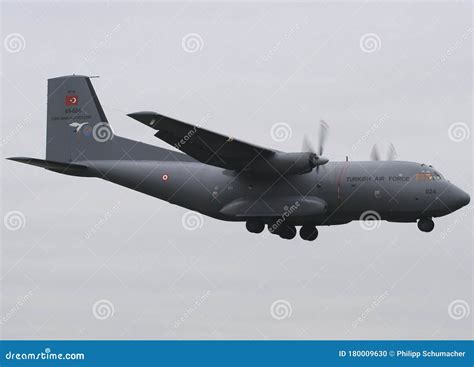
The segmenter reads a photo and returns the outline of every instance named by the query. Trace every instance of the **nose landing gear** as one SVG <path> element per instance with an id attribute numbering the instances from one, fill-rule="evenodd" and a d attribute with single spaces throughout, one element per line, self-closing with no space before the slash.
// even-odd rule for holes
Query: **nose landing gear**
<path id="1" fill-rule="evenodd" d="M 420 230 L 424 232 L 431 232 L 434 228 L 434 223 L 432 219 L 430 218 L 421 218 L 423 219 L 419 219 L 417 225 L 419 229 Z"/>

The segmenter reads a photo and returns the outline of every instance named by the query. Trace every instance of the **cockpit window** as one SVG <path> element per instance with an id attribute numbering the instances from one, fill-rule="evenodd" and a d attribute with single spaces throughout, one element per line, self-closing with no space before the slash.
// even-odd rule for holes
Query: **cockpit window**
<path id="1" fill-rule="evenodd" d="M 416 181 L 425 181 L 442 180 L 443 178 L 443 176 L 437 172 L 435 171 L 423 171 L 416 174 Z"/>
<path id="2" fill-rule="evenodd" d="M 432 174 L 429 172 L 421 172 L 416 174 L 416 181 L 430 181 L 434 179 Z"/>

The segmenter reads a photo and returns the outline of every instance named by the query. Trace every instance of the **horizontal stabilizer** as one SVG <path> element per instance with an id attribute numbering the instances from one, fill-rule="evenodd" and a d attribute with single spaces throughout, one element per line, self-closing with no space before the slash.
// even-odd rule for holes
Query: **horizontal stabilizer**
<path id="1" fill-rule="evenodd" d="M 18 162 L 35 166 L 41 167 L 52 171 L 69 175 L 80 176 L 89 176 L 87 167 L 83 165 L 69 163 L 65 163 L 47 160 L 25 157 L 12 157 L 7 159 Z"/>

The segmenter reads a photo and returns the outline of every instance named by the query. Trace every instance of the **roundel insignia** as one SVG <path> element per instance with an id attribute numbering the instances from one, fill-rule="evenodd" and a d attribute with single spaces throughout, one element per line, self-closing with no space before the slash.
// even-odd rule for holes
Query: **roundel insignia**
<path id="1" fill-rule="evenodd" d="M 167 174 L 163 174 L 162 176 L 162 180 L 164 181 L 167 181 L 169 177 Z"/>
<path id="2" fill-rule="evenodd" d="M 90 137 L 92 133 L 92 127 L 90 125 L 86 125 L 82 130 L 83 131 L 83 135 L 87 137 Z"/>

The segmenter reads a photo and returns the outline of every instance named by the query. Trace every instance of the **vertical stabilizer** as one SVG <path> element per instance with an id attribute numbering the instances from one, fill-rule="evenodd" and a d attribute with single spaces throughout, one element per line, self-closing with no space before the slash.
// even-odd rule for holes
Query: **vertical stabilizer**
<path id="1" fill-rule="evenodd" d="M 86 76 L 74 75 L 48 79 L 47 132 L 46 159 L 59 162 L 70 162 L 99 159 L 104 156 L 107 149 L 114 136 L 91 82 L 90 78 Z"/>

